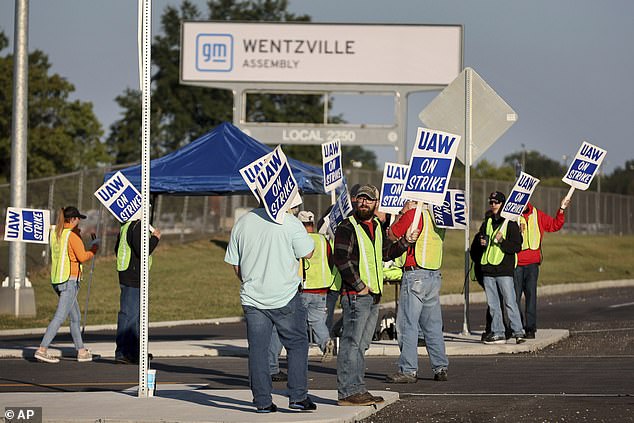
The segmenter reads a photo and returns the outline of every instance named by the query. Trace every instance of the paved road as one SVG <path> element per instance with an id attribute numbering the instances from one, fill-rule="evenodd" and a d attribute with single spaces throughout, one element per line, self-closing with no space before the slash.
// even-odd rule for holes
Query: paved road
<path id="1" fill-rule="evenodd" d="M 366 420 L 372 422 L 459 421 L 469 422 L 512 421 L 634 421 L 634 288 L 616 288 L 542 298 L 539 307 L 540 327 L 571 329 L 570 338 L 535 354 L 458 357 L 450 357 L 450 381 L 443 383 L 433 382 L 426 358 L 421 360 L 420 381 L 413 385 L 388 385 L 383 383 L 384 375 L 395 370 L 396 357 L 368 358 L 367 381 L 370 389 L 379 390 L 391 389 L 400 392 L 402 400 L 380 411 Z M 121 390 L 137 385 L 137 367 L 116 365 L 109 359 L 89 364 L 66 360 L 55 367 L 22 359 L 0 359 L 0 392 Z M 199 384 L 214 389 L 243 389 L 248 387 L 245 358 L 219 358 L 156 358 L 152 365 L 161 375 L 160 382 Z M 231 335 L 238 337 L 243 336 L 243 324 L 157 329 L 151 332 L 152 339 L 170 339 L 199 337 L 225 339 Z M 310 389 L 336 389 L 336 363 L 324 365 L 316 360 L 310 360 Z M 462 307 L 444 307 L 445 327 L 447 331 L 459 331 L 462 327 Z M 482 329 L 478 324 L 484 312 L 482 305 L 474 305 L 471 314 L 473 330 Z M 104 339 L 113 335 L 105 332 L 87 336 Z M 284 389 L 283 383 L 275 388 Z"/>

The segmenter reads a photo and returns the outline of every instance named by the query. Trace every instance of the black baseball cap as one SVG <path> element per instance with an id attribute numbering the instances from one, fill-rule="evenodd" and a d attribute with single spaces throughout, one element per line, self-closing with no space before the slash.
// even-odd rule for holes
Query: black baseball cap
<path id="1" fill-rule="evenodd" d="M 494 191 L 496 192 L 492 192 L 489 196 L 489 201 L 496 201 L 500 203 L 504 203 L 506 198 L 505 199 L 505 195 L 502 192 L 498 191 Z"/>
<path id="2" fill-rule="evenodd" d="M 86 219 L 86 215 L 81 214 L 77 208 L 73 206 L 68 206 L 63 209 L 64 211 L 64 217 L 65 219 L 74 218 Z"/>

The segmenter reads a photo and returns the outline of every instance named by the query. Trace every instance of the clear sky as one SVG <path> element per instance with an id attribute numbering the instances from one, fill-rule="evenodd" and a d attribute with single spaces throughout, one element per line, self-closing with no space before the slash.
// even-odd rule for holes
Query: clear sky
<path id="1" fill-rule="evenodd" d="M 634 146 L 631 123 L 634 118 L 634 31 L 634 1 L 630 0 L 357 0 L 289 0 L 290 12 L 311 15 L 313 22 L 356 23 L 459 24 L 464 26 L 464 65 L 471 67 L 518 113 L 519 121 L 482 156 L 500 165 L 504 156 L 521 150 L 523 143 L 528 150 L 536 150 L 558 161 L 575 154 L 583 139 L 608 150 L 604 166 L 606 173 L 634 158 Z M 110 124 L 119 117 L 120 111 L 113 99 L 127 88 L 138 87 L 137 42 L 137 8 L 135 0 L 30 0 L 29 50 L 42 49 L 49 57 L 53 71 L 67 78 L 77 88 L 74 98 L 92 102 L 106 133 Z M 415 136 L 419 113 L 438 92 L 415 94 L 409 100 L 408 140 Z M 0 27 L 10 39 L 10 51 L 13 45 L 14 0 L 1 0 L 0 5 Z M 361 106 L 343 110 L 345 119 L 356 121 L 381 112 Z M 166 4 L 179 4 L 174 0 L 154 0 L 153 5 L 154 32 L 159 30 L 159 20 Z M 393 161 L 397 158 L 390 149 L 377 149 L 380 161 Z M 206 1 L 195 0 L 201 10 L 206 11 Z"/>

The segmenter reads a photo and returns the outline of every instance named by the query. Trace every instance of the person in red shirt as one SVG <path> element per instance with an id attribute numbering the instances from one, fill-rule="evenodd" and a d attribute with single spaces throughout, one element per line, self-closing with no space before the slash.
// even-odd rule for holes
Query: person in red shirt
<path id="1" fill-rule="evenodd" d="M 537 288 L 539 272 L 539 267 L 542 261 L 542 252 L 541 247 L 544 232 L 557 232 L 564 226 L 564 212 L 571 202 L 567 197 L 561 201 L 561 205 L 554 218 L 537 209 L 529 202 L 524 210 L 519 222 L 523 240 L 522 249 L 517 255 L 517 266 L 514 272 L 514 283 L 518 307 L 522 316 L 522 320 L 526 334 L 526 338 L 534 339 L 537 328 L 536 308 L 537 304 Z M 522 313 L 521 304 L 522 294 L 525 298 L 525 313 Z"/>

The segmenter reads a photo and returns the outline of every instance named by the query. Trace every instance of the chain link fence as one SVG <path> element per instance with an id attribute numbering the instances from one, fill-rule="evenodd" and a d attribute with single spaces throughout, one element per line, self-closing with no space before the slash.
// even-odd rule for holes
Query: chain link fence
<path id="1" fill-rule="evenodd" d="M 199 239 L 228 236 L 235 220 L 258 203 L 252 195 L 218 196 L 173 196 L 161 195 L 155 199 L 152 212 L 152 224 L 161 230 L 164 242 L 176 243 Z M 29 181 L 27 185 L 27 207 L 51 210 L 51 222 L 55 222 L 58 208 L 70 205 L 76 205 L 88 218 L 81 223 L 83 234 L 96 233 L 102 240 L 100 254 L 114 254 L 114 244 L 120 227 L 115 218 L 104 208 L 93 194 L 102 184 L 106 173 L 124 167 L 118 167 L 87 170 Z M 634 196 L 576 190 L 574 194 L 570 209 L 566 214 L 566 224 L 562 230 L 568 233 L 626 235 L 634 233 Z M 488 207 L 488 194 L 497 190 L 508 194 L 514 182 L 489 180 L 472 180 L 471 225 L 473 230 L 477 230 Z M 530 200 L 538 208 L 553 216 L 569 189 L 539 186 Z M 351 169 L 345 171 L 348 186 L 370 183 L 380 187 L 383 172 Z M 27 243 L 27 269 L 33 269 L 48 263 L 48 247 L 41 245 Z M 305 195 L 303 208 L 314 212 L 316 217 L 322 216 L 331 203 L 331 195 Z M 3 239 L 4 224 L 10 199 L 10 184 L 2 184 L 0 188 L 0 207 L 3 223 L 0 230 Z M 0 242 L 0 275 L 8 275 L 8 242 Z M 451 180 L 450 188 L 464 189 L 464 180 Z"/>

